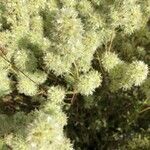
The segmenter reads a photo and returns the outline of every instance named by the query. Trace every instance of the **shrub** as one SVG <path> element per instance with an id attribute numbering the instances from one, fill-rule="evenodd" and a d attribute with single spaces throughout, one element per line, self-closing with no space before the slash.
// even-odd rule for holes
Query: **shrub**
<path id="1" fill-rule="evenodd" d="M 147 134 L 149 130 L 147 118 L 149 110 L 149 76 L 148 74 L 150 38 L 149 24 L 150 4 L 149 0 L 114 0 L 30 0 L 6 0 L 0 2 L 0 108 L 0 149 L 27 150 L 32 150 L 37 149 L 42 150 L 51 149 L 49 150 L 94 149 L 137 149 L 142 147 L 149 148 L 149 144 Z"/>

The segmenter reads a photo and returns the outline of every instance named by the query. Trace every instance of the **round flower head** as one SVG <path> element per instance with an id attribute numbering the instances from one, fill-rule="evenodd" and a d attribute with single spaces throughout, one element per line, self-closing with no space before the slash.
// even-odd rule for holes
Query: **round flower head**
<path id="1" fill-rule="evenodd" d="M 142 84 L 147 77 L 148 73 L 148 67 L 144 62 L 140 61 L 135 61 L 130 64 L 122 63 L 119 64 L 115 67 L 109 72 L 111 80 L 111 86 L 110 86 L 112 91 L 115 91 L 121 88 L 125 89 L 123 90 L 131 89 L 131 88 L 133 85 L 138 86 Z"/>
<path id="2" fill-rule="evenodd" d="M 85 52 L 84 57 L 79 58 L 77 62 L 77 64 L 79 71 L 84 72 L 84 73 L 89 71 L 91 67 L 91 63 L 93 59 L 93 55 L 88 53 L 86 53 Z"/>
<path id="3" fill-rule="evenodd" d="M 85 52 L 90 53 L 93 55 L 96 49 L 98 48 L 99 44 L 99 39 L 100 39 L 98 34 L 94 31 L 88 31 L 84 34 L 83 41 L 84 47 L 84 51 L 83 55 Z"/>
<path id="4" fill-rule="evenodd" d="M 33 96 L 37 94 L 38 92 L 38 85 L 37 84 L 33 82 L 29 79 L 26 77 L 22 75 L 19 77 L 17 88 L 20 93 L 23 93 L 28 96 Z"/>
<path id="5" fill-rule="evenodd" d="M 58 86 L 53 86 L 49 88 L 48 93 L 48 99 L 49 99 L 53 102 L 57 104 L 63 103 L 62 102 L 65 97 L 65 91 L 62 87 Z"/>
<path id="6" fill-rule="evenodd" d="M 87 73 L 80 76 L 79 78 L 76 87 L 77 85 L 77 91 L 82 94 L 85 95 L 91 95 L 97 87 L 101 85 L 102 79 L 101 74 L 97 71 L 93 71 L 95 70 L 91 71 Z"/>
<path id="7" fill-rule="evenodd" d="M 81 15 L 85 17 L 86 16 L 90 14 L 91 13 L 93 13 L 94 9 L 92 6 L 91 2 L 87 0 L 83 0 L 79 2 L 78 3 L 77 8 Z"/>
<path id="8" fill-rule="evenodd" d="M 124 73 L 123 83 L 124 87 L 128 88 L 128 83 L 132 83 L 130 84 L 137 86 L 141 85 L 146 78 L 147 78 L 148 72 L 148 67 L 144 62 L 140 61 L 133 61 L 127 68 L 127 70 L 125 74 Z"/>
<path id="9" fill-rule="evenodd" d="M 44 58 L 44 60 L 46 67 L 48 71 L 54 71 L 54 74 L 57 75 L 61 75 L 65 73 L 68 73 L 70 70 L 72 63 L 64 57 L 50 52 L 46 54 Z"/>
<path id="10" fill-rule="evenodd" d="M 28 142 L 30 142 L 30 146 L 31 148 L 29 149 L 36 149 L 40 148 L 41 149 L 42 144 L 45 145 L 47 145 L 47 148 L 49 148 L 50 144 L 49 144 L 51 140 L 52 142 L 54 137 L 55 139 L 55 137 L 58 133 L 59 127 L 58 128 L 54 127 L 58 124 L 57 123 L 55 119 L 52 115 L 44 113 L 42 111 L 38 111 L 40 112 L 37 112 L 37 119 L 34 120 L 32 124 L 31 123 L 28 129 L 28 133 L 29 133 L 27 137 Z"/>
<path id="11" fill-rule="evenodd" d="M 121 61 L 116 54 L 112 52 L 107 51 L 105 52 L 104 52 L 101 58 L 102 64 L 106 71 L 108 71 L 108 72 L 112 69 L 118 64 L 121 62 Z"/>
<path id="12" fill-rule="evenodd" d="M 37 60 L 34 55 L 31 51 L 22 49 L 23 50 L 18 50 L 14 56 L 14 62 L 17 68 L 21 69 L 23 71 L 34 71 L 37 67 Z"/>

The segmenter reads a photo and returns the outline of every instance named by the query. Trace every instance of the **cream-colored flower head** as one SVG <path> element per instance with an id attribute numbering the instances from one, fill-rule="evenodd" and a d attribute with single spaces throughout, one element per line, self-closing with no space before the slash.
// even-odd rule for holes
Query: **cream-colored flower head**
<path id="1" fill-rule="evenodd" d="M 65 98 L 65 92 L 64 88 L 63 88 L 60 86 L 53 86 L 49 88 L 48 91 L 48 99 L 49 99 L 53 102 L 57 104 L 61 104 L 62 103 L 64 98 Z"/>
<path id="2" fill-rule="evenodd" d="M 94 93 L 92 92 L 94 92 L 96 88 L 100 86 L 102 81 L 102 77 L 100 73 L 97 71 L 92 70 L 94 71 L 89 71 L 89 72 L 80 76 L 79 78 L 76 87 L 77 85 L 77 91 L 81 94 L 86 95 L 90 95 Z"/>
<path id="3" fill-rule="evenodd" d="M 107 51 L 105 52 L 104 52 L 101 58 L 101 60 L 102 64 L 106 71 L 108 71 L 108 72 L 112 69 L 118 64 L 122 61 L 118 58 L 117 54 L 116 54 L 112 52 Z"/>
<path id="4" fill-rule="evenodd" d="M 147 77 L 148 73 L 148 66 L 142 61 L 133 61 L 132 63 L 128 65 L 126 73 L 124 75 L 123 81 L 122 79 L 123 88 L 130 88 L 130 85 L 133 85 L 138 86 L 142 84 Z M 131 84 L 128 84 L 129 83 Z"/>

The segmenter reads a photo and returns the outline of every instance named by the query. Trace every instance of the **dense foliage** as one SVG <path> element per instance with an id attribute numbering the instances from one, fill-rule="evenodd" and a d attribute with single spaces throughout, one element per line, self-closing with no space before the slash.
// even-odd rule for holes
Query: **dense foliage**
<path id="1" fill-rule="evenodd" d="M 130 149 L 136 150 L 141 149 L 146 150 L 150 149 L 150 118 L 150 80 L 149 76 L 150 50 L 150 0 L 0 0 L 0 150 L 57 150 L 70 150 L 74 149 L 79 150 L 106 150 L 123 150 Z"/>

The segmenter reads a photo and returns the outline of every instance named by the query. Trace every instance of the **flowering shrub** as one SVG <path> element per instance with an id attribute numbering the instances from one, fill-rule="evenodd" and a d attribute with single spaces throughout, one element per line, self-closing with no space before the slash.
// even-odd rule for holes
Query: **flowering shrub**
<path id="1" fill-rule="evenodd" d="M 0 149 L 25 150 L 48 150 L 97 149 L 117 149 L 122 148 L 135 149 L 141 147 L 149 147 L 148 137 L 145 132 L 149 132 L 148 121 L 141 125 L 143 118 L 147 118 L 149 109 L 149 78 L 148 74 L 150 38 L 149 24 L 150 4 L 149 0 L 81 0 L 2 0 L 0 3 L 0 123 Z"/>

